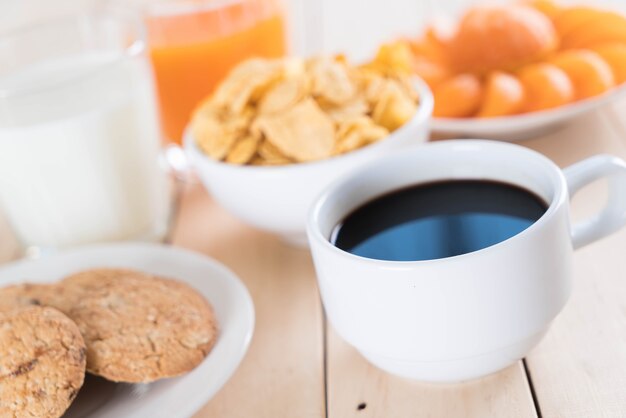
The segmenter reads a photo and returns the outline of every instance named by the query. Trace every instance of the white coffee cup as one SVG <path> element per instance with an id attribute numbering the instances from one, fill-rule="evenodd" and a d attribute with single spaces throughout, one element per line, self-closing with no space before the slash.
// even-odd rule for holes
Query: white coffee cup
<path id="1" fill-rule="evenodd" d="M 307 229 L 322 298 L 328 319 L 339 334 L 373 364 L 393 374 L 425 381 L 453 382 L 480 377 L 504 368 L 523 357 L 540 341 L 552 321 L 564 306 L 571 292 L 573 251 L 619 229 L 626 221 L 626 163 L 615 157 L 602 155 L 589 158 L 562 171 L 550 160 L 539 153 L 517 145 L 488 141 L 455 140 L 429 144 L 379 160 L 335 182 L 318 198 L 309 215 Z M 338 249 L 329 240 L 333 228 L 350 212 L 373 198 L 390 191 L 414 184 L 450 179 L 474 179 L 495 180 L 516 185 L 531 191 L 545 200 L 550 206 L 542 217 L 518 235 L 487 248 L 458 256 L 426 261 L 402 262 L 363 258 Z M 570 227 L 569 196 L 588 183 L 603 177 L 609 178 L 609 199 L 604 209 L 591 219 Z"/>

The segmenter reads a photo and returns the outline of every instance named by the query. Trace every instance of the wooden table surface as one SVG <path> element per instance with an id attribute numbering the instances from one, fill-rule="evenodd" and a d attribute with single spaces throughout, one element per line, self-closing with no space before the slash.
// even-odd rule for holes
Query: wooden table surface
<path id="1" fill-rule="evenodd" d="M 554 417 L 575 418 L 626 417 L 626 230 L 575 252 L 574 290 L 568 305 L 556 319 L 544 340 L 525 359 L 501 372 L 479 380 L 455 385 L 431 385 L 393 377 L 371 366 L 336 334 L 325 320 L 316 285 L 314 269 L 308 250 L 286 246 L 276 237 L 244 225 L 212 201 L 202 187 L 186 185 L 181 193 L 171 237 L 172 244 L 194 250 L 218 259 L 236 272 L 247 286 L 255 303 L 256 328 L 249 352 L 232 378 L 205 407 L 196 414 L 196 418 L 319 418 L 487 417 Z M 524 145 L 544 153 L 562 167 L 597 153 L 610 153 L 626 158 L 626 121 L 620 120 L 626 113 L 626 100 L 582 117 L 562 130 L 541 138 L 525 141 Z M 605 184 L 599 182 L 582 191 L 574 198 L 572 207 L 574 220 L 591 214 L 603 204 L 606 193 Z M 9 259 L 11 243 L 0 233 L 0 259 Z"/>
<path id="2" fill-rule="evenodd" d="M 577 251 L 575 257 L 574 291 L 568 305 L 557 318 L 545 339 L 526 359 L 497 374 L 476 381 L 455 385 L 433 385 L 414 382 L 391 376 L 371 366 L 351 347 L 336 335 L 325 319 L 316 286 L 314 269 L 308 251 L 287 246 L 274 236 L 247 227 L 214 203 L 201 187 L 194 186 L 183 193 L 172 244 L 198 251 L 220 260 L 234 270 L 248 286 L 254 300 L 257 317 L 255 333 L 250 349 L 240 368 L 222 390 L 197 414 L 196 418 L 317 418 L 382 417 L 393 418 L 416 417 L 555 417 L 573 418 L 626 417 L 626 229 L 608 238 Z M 626 158 L 626 122 L 618 118 L 626 113 L 626 100 L 580 118 L 564 129 L 544 137 L 526 141 L 524 145 L 544 153 L 562 167 L 597 153 L 610 153 Z M 572 202 L 574 220 L 583 217 L 598 209 L 605 202 L 605 184 L 600 183 L 580 192 Z"/>

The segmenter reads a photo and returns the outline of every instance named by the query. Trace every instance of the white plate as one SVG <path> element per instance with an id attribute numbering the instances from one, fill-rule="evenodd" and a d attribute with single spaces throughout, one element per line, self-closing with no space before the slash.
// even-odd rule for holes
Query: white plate
<path id="1" fill-rule="evenodd" d="M 247 350 L 254 329 L 254 310 L 251 298 L 246 288 L 236 276 L 221 264 L 205 256 L 174 247 L 152 244 L 117 244 L 115 245 L 95 246 L 56 254 L 39 259 L 18 261 L 0 269 L 0 286 L 27 281 L 44 283 L 56 281 L 64 276 L 81 270 L 99 267 L 126 267 L 181 280 L 194 287 L 212 304 L 219 324 L 220 332 L 216 345 L 206 359 L 195 369 L 186 375 L 149 384 L 114 384 L 99 378 L 88 376 L 86 383 L 64 418 L 160 418 L 178 418 L 189 417 L 206 403 L 226 382 L 235 371 Z"/>
<path id="2" fill-rule="evenodd" d="M 540 136 L 547 134 L 563 126 L 568 122 L 581 115 L 597 108 L 611 101 L 615 100 L 626 92 L 626 83 L 602 95 L 563 106 L 554 109 L 513 116 L 489 118 L 434 118 L 431 122 L 431 128 L 433 132 L 447 137 L 489 139 L 494 139 L 513 142 Z"/>

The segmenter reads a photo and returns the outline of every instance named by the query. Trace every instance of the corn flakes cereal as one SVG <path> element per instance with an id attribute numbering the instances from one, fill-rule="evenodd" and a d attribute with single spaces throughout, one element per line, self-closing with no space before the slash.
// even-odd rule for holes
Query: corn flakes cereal
<path id="1" fill-rule="evenodd" d="M 285 78 L 291 73 L 296 73 L 302 70 L 300 65 L 296 62 L 291 60 L 274 60 L 270 61 L 258 58 L 245 61 L 234 69 L 227 78 L 217 88 L 212 98 L 213 104 L 219 107 L 226 108 L 232 113 L 240 113 L 246 106 L 262 97 L 265 92 L 275 83 Z"/>
<path id="2" fill-rule="evenodd" d="M 349 119 L 360 116 L 366 115 L 369 111 L 369 106 L 365 99 L 358 97 L 352 101 L 347 103 L 342 106 L 338 107 L 332 107 L 326 110 L 326 112 L 331 119 L 337 123 Z"/>
<path id="3" fill-rule="evenodd" d="M 198 145 L 205 153 L 211 157 L 219 160 L 224 158 L 237 139 L 236 132 L 227 132 L 223 124 L 218 119 L 206 117 L 204 118 L 199 118 L 193 123 L 192 131 Z"/>
<path id="4" fill-rule="evenodd" d="M 256 122 L 267 141 L 271 143 L 285 155 L 301 162 L 315 160 L 331 156 L 334 145 L 334 126 L 332 121 L 321 109 L 313 99 L 309 98 L 282 114 L 262 116 Z"/>
<path id="5" fill-rule="evenodd" d="M 237 66 L 206 100 L 200 103 L 193 115 L 191 130 L 199 149 L 212 158 L 234 164 L 268 166 L 314 161 L 349 152 L 383 139 L 410 119 L 416 111 L 419 100 L 407 73 L 406 45 L 394 44 L 381 51 L 373 62 L 359 67 L 351 66 L 345 56 L 278 59 L 251 59 Z"/>
<path id="6" fill-rule="evenodd" d="M 366 64 L 366 66 L 377 70 L 382 73 L 389 72 L 400 72 L 408 74 L 413 70 L 413 54 L 410 45 L 404 41 L 397 41 L 395 42 L 381 45 L 374 59 L 371 63 Z"/>
<path id="7" fill-rule="evenodd" d="M 253 114 L 250 108 L 245 108 L 241 114 L 222 120 L 219 114 L 208 112 L 205 107 L 205 112 L 196 114 L 194 117 L 192 125 L 192 131 L 198 145 L 205 153 L 213 158 L 220 160 L 226 157 L 231 148 L 239 138 L 244 136 Z"/>
<path id="8" fill-rule="evenodd" d="M 260 158 L 272 164 L 289 163 L 294 161 L 283 154 L 277 147 L 273 145 L 270 141 L 264 140 L 260 145 L 257 151 Z"/>
<path id="9" fill-rule="evenodd" d="M 397 81 L 393 80 L 387 80 L 385 84 L 380 91 L 379 102 L 375 105 L 372 117 L 376 123 L 392 131 L 398 128 L 408 121 L 412 117 L 416 110 L 416 105 L 403 91 L 403 89 Z"/>
<path id="10" fill-rule="evenodd" d="M 228 154 L 225 160 L 226 162 L 236 164 L 245 164 L 249 162 L 255 155 L 261 138 L 251 135 L 247 135 L 236 143 L 232 148 Z"/>
<path id="11" fill-rule="evenodd" d="M 390 132 L 385 128 L 378 125 L 370 118 L 366 116 L 362 116 L 344 121 L 338 128 L 338 140 L 335 147 L 334 154 L 340 154 L 345 153 L 377 141 L 387 136 Z"/>
<path id="12" fill-rule="evenodd" d="M 325 57 L 311 59 L 308 66 L 310 72 L 312 84 L 312 93 L 316 99 L 328 103 L 340 105 L 345 103 L 352 99 L 356 93 L 356 87 L 350 78 L 346 66 L 339 62 L 331 58 Z"/>
<path id="13" fill-rule="evenodd" d="M 309 79 L 304 76 L 289 78 L 278 83 L 269 90 L 259 102 L 258 110 L 260 114 L 277 113 L 285 110 L 295 105 L 307 95 L 310 90 L 309 85 Z"/>

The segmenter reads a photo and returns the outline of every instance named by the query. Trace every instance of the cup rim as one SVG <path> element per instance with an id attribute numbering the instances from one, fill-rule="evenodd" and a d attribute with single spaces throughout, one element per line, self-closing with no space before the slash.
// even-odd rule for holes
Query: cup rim
<path id="1" fill-rule="evenodd" d="M 144 54 L 147 48 L 145 27 L 136 14 L 125 13 L 117 9 L 108 8 L 100 9 L 92 8 L 85 11 L 33 23 L 16 28 L 0 35 L 0 46 L 24 36 L 49 28 L 66 26 L 86 20 L 89 24 L 98 21 L 115 20 L 136 30 L 136 39 L 126 46 L 119 49 L 119 55 L 95 69 L 91 71 L 83 72 L 75 76 L 65 78 L 57 82 L 35 87 L 31 86 L 23 86 L 18 88 L 0 87 L 0 99 L 7 99 L 40 92 L 46 90 L 58 88 L 95 75 L 108 68 L 126 60 Z"/>
<path id="2" fill-rule="evenodd" d="M 183 146 L 193 165 L 197 157 L 204 163 L 228 171 L 247 172 L 251 174 L 267 173 L 271 172 L 287 175 L 297 170 L 323 168 L 351 159 L 356 159 L 365 154 L 377 152 L 390 141 L 394 141 L 407 129 L 429 123 L 434 106 L 434 99 L 431 91 L 427 84 L 420 77 L 412 77 L 414 85 L 420 98 L 420 102 L 417 110 L 411 119 L 395 131 L 390 133 L 387 137 L 377 142 L 346 153 L 319 160 L 274 166 L 238 165 L 216 160 L 204 154 L 197 146 L 189 124 L 185 130 L 183 142 Z"/>
<path id="3" fill-rule="evenodd" d="M 454 139 L 428 143 L 401 153 L 396 153 L 373 162 L 366 164 L 336 180 L 330 185 L 317 197 L 308 214 L 306 226 L 307 234 L 311 248 L 316 244 L 335 254 L 358 262 L 386 268 L 407 268 L 460 261 L 472 256 L 481 255 L 491 251 L 496 251 L 514 241 L 518 241 L 544 225 L 564 203 L 568 197 L 567 183 L 561 169 L 547 157 L 536 151 L 516 144 L 480 139 Z M 434 259 L 407 261 L 384 260 L 365 257 L 353 254 L 335 246 L 321 233 L 319 215 L 322 208 L 354 178 L 384 166 L 391 165 L 397 160 L 402 158 L 408 153 L 416 153 L 425 148 L 434 148 L 436 147 L 454 149 L 454 148 L 481 147 L 507 149 L 515 148 L 538 161 L 545 167 L 553 172 L 556 176 L 550 181 L 555 185 L 554 194 L 546 210 L 540 218 L 531 225 L 514 236 L 482 249 L 454 256 Z M 561 187 L 556 186 L 557 182 Z"/>

